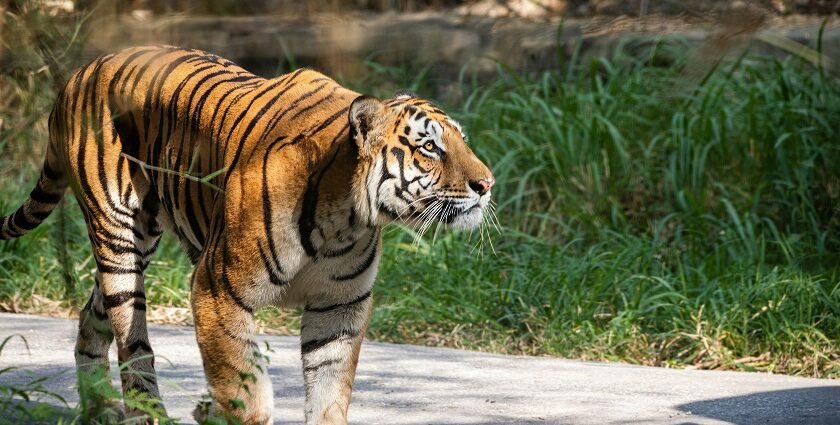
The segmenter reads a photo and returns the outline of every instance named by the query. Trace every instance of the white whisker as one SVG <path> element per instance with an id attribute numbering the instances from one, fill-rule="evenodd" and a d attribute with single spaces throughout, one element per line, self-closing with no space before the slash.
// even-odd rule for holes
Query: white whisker
<path id="1" fill-rule="evenodd" d="M 422 219 L 422 223 L 417 232 L 415 237 L 414 244 L 415 246 L 419 246 L 420 241 L 425 233 L 437 217 L 438 212 L 442 209 L 443 205 L 442 201 L 436 199 L 429 208 L 426 209 L 423 214 L 421 214 Z"/>
<path id="2" fill-rule="evenodd" d="M 438 195 L 434 194 L 431 194 L 426 196 L 416 199 L 406 205 L 401 213 L 398 213 L 397 220 L 403 220 L 405 214 L 411 211 L 412 206 L 420 202 L 430 199 L 434 198 Z M 416 211 L 411 214 L 405 219 L 410 219 L 412 215 L 416 214 Z"/>

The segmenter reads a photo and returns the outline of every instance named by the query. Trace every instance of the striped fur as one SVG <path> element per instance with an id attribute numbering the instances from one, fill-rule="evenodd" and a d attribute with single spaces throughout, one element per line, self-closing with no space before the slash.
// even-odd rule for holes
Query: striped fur
<path id="1" fill-rule="evenodd" d="M 108 345 L 116 340 L 124 390 L 135 389 L 159 398 L 152 350 L 146 331 L 143 274 L 165 228 L 177 236 L 195 266 L 191 284 L 197 338 L 213 403 L 195 410 L 199 422 L 211 415 L 238 419 L 243 424 L 271 423 L 273 402 L 266 362 L 255 342 L 254 311 L 264 306 L 303 306 L 301 343 L 306 389 L 306 423 L 345 423 L 356 365 L 371 309 L 371 291 L 381 251 L 381 226 L 395 221 L 421 229 L 436 220 L 457 227 L 474 227 L 482 220 L 493 180 L 489 170 L 471 152 L 459 125 L 432 104 L 404 91 L 385 101 L 354 93 L 318 72 L 303 69 L 272 79 L 262 79 L 226 60 L 201 51 L 149 45 L 102 56 L 73 74 L 59 95 L 49 120 L 50 141 L 41 176 L 26 202 L 0 224 L 0 239 L 22 236 L 46 218 L 70 185 L 84 213 L 97 264 L 96 287 L 81 314 L 76 356 L 80 370 L 108 367 Z"/>

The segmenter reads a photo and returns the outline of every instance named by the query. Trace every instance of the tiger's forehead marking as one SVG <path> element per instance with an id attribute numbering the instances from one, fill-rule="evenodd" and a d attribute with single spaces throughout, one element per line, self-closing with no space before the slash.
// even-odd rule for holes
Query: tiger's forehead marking
<path id="1" fill-rule="evenodd" d="M 421 111 L 413 114 L 408 115 L 406 122 L 406 133 L 411 136 L 419 145 L 423 144 L 430 140 L 440 146 L 442 143 L 443 127 L 437 120 L 430 118 L 425 112 Z"/>
<path id="2" fill-rule="evenodd" d="M 444 123 L 455 129 L 466 143 L 467 139 L 460 124 L 430 102 L 417 98 L 404 99 L 400 97 L 392 104 L 398 111 L 398 119 L 394 127 L 398 127 L 404 122 L 405 128 L 400 131 L 407 136 L 411 136 L 417 145 L 421 145 L 430 140 L 442 149 L 446 150 L 442 139 L 447 127 Z"/>

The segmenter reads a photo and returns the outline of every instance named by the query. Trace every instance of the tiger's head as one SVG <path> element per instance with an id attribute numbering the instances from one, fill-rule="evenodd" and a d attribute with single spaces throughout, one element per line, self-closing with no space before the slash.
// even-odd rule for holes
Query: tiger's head
<path id="1" fill-rule="evenodd" d="M 354 178 L 355 200 L 358 210 L 375 224 L 384 224 L 397 221 L 423 231 L 434 221 L 464 229 L 474 228 L 481 224 L 490 199 L 494 178 L 489 168 L 474 155 L 459 124 L 434 105 L 407 91 L 400 91 L 392 98 L 384 101 L 368 96 L 361 96 L 354 101 L 349 109 L 350 135 L 358 149 L 360 165 Z"/>

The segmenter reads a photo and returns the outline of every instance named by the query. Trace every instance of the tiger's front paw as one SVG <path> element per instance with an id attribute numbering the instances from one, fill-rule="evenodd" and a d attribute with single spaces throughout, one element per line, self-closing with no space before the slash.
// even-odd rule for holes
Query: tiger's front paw
<path id="1" fill-rule="evenodd" d="M 245 425 L 266 425 L 271 424 L 271 416 L 260 415 L 255 413 L 241 417 L 232 414 L 219 411 L 211 400 L 202 400 L 197 403 L 193 412 L 193 416 L 197 423 L 201 425 L 220 425 L 234 423 Z"/>

